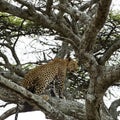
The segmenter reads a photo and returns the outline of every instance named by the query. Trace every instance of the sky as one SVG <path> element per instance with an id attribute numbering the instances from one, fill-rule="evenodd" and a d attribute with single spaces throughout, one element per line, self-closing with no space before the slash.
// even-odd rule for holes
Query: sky
<path id="1" fill-rule="evenodd" d="M 32 112 L 20 113 L 18 116 L 18 120 L 46 120 L 45 116 L 42 112 L 38 111 L 34 112 Z M 111 102 L 115 99 L 116 99 L 120 98 L 119 93 L 120 93 L 120 89 L 118 88 L 114 88 L 116 89 L 110 88 L 113 89 L 113 93 L 118 93 L 114 96 L 108 96 L 104 97 L 105 102 L 106 100 L 106 104 L 109 108 Z M 111 9 L 115 11 L 118 10 L 120 11 L 120 0 L 113 0 L 112 2 Z M 9 105 L 8 105 L 4 108 L 0 107 L 0 115 L 6 111 L 7 110 L 14 106 L 13 104 Z M 8 118 L 5 120 L 14 120 L 15 116 L 13 115 Z M 0 105 L 3 105 L 4 103 L 4 102 L 0 100 Z M 21 54 L 20 52 L 19 54 Z M 22 45 L 21 46 L 22 48 Z M 21 48 L 20 49 L 21 51 Z"/>
<path id="2" fill-rule="evenodd" d="M 112 3 L 111 8 L 116 11 L 119 10 L 120 12 L 120 0 L 112 0 Z"/>

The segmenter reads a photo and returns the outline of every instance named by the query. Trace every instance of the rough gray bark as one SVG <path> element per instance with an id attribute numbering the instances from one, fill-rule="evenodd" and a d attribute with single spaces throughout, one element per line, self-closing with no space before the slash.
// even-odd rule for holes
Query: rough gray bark
<path id="1" fill-rule="evenodd" d="M 24 105 L 25 101 L 29 101 L 29 104 L 33 106 L 32 110 L 40 110 L 44 112 L 48 117 L 56 120 L 56 119 L 61 120 L 61 119 L 70 120 L 79 120 L 77 119 L 85 120 L 85 109 L 83 105 L 78 102 L 72 101 L 61 99 L 57 99 L 49 98 L 48 102 L 47 100 L 46 102 L 43 98 L 28 91 L 24 88 L 10 81 L 9 81 L 1 76 L 0 77 L 0 89 L 1 93 L 0 95 L 0 99 L 5 101 L 7 102 L 20 104 L 21 105 L 19 109 L 20 112 L 25 112 L 26 109 Z M 3 120 L 10 115 L 15 113 L 16 112 L 16 108 L 12 108 L 12 109 L 8 111 L 10 113 L 4 113 L 0 118 Z M 54 103 L 54 107 L 52 106 Z M 82 115 L 79 115 L 80 114 Z"/>
<path id="2" fill-rule="evenodd" d="M 64 120 L 78 120 L 76 119 L 85 120 L 109 120 L 107 119 L 114 120 L 108 112 L 106 108 L 103 107 L 103 96 L 108 87 L 109 87 L 114 83 L 119 81 L 120 75 L 120 65 L 116 65 L 116 66 L 109 69 L 105 66 L 105 62 L 109 59 L 113 52 L 120 48 L 120 39 L 110 47 L 99 60 L 95 58 L 93 53 L 96 41 L 97 41 L 96 37 L 99 32 L 105 23 L 109 12 L 109 8 L 112 0 L 103 1 L 105 0 L 92 0 L 86 4 L 80 6 L 78 10 L 74 10 L 70 1 L 62 1 L 60 0 L 59 4 L 54 6 L 52 0 L 48 1 L 46 7 L 45 11 L 40 8 L 33 5 L 33 4 L 23 0 L 15 0 L 21 5 L 26 6 L 26 9 L 22 9 L 21 7 L 14 6 L 14 5 L 4 0 L 0 0 L 0 12 L 6 12 L 18 17 L 29 20 L 39 25 L 43 28 L 47 28 L 51 30 L 51 29 L 57 32 L 58 37 L 56 39 L 60 38 L 61 41 L 69 43 L 73 48 L 75 52 L 76 56 L 79 60 L 79 63 L 83 65 L 89 74 L 90 80 L 88 91 L 86 97 L 86 107 L 84 108 L 80 103 L 66 100 L 62 100 L 50 98 L 48 102 L 44 101 L 41 97 L 34 95 L 31 93 L 11 82 L 1 77 L 0 82 L 1 87 L 0 88 L 0 98 L 5 101 L 15 103 L 17 98 L 12 96 L 18 96 L 18 101 L 23 98 L 27 101 L 29 98 L 30 104 L 33 103 L 35 104 L 33 105 L 38 107 L 35 109 L 39 109 L 46 113 L 46 115 L 53 119 Z M 0 56 L 4 58 L 5 64 L 0 63 L 2 66 L 6 67 L 10 70 L 15 72 L 18 76 L 24 76 L 24 72 L 20 69 L 13 68 L 4 54 L 0 52 Z M 96 4 L 97 9 L 92 17 L 82 11 L 87 9 L 88 7 L 90 10 L 93 4 Z M 85 29 L 83 34 L 79 33 L 78 25 L 77 23 Z M 71 22 L 68 18 L 65 18 L 64 14 L 68 14 L 71 18 Z M 54 10 L 58 9 L 59 13 L 55 15 Z M 20 61 L 16 60 L 17 63 L 20 64 Z M 24 111 L 24 107 L 23 109 L 20 111 Z M 15 58 L 18 56 L 14 56 Z M 67 110 L 64 108 L 68 108 Z M 9 100 L 8 98 L 9 95 Z"/>
<path id="3" fill-rule="evenodd" d="M 110 113 L 115 120 L 118 120 L 118 118 L 117 118 L 119 114 L 120 111 L 118 110 L 117 112 L 117 109 L 120 105 L 120 99 L 118 99 L 114 101 L 109 108 Z"/>

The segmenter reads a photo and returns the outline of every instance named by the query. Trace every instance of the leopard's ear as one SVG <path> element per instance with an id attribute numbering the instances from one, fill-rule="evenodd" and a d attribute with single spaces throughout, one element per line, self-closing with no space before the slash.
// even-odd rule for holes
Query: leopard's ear
<path id="1" fill-rule="evenodd" d="M 66 57 L 67 60 L 68 58 L 68 61 L 71 61 L 70 53 L 68 53 Z"/>
<path id="2" fill-rule="evenodd" d="M 72 60 L 70 56 L 68 59 L 67 57 L 68 61 L 70 61 Z"/>

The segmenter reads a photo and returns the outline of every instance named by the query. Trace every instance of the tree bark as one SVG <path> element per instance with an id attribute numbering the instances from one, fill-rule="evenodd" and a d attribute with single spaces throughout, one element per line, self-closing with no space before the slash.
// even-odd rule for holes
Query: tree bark
<path id="1" fill-rule="evenodd" d="M 2 100 L 11 103 L 20 104 L 19 112 L 25 112 L 35 110 L 39 110 L 43 111 L 46 115 L 48 117 L 54 120 L 54 119 L 61 120 L 76 120 L 80 119 L 82 120 L 86 120 L 85 114 L 85 110 L 84 105 L 76 101 L 64 100 L 65 99 L 53 98 L 49 97 L 49 99 L 50 100 L 46 101 L 41 97 L 37 95 L 33 94 L 22 87 L 17 85 L 17 84 L 10 81 L 6 79 L 1 76 L 0 77 L 0 92 L 1 90 L 0 99 Z M 9 111 L 9 114 L 4 114 L 0 117 L 2 120 L 9 116 L 10 115 L 16 112 L 15 109 L 17 108 L 13 108 L 13 109 Z M 31 109 L 27 109 L 26 107 L 31 107 Z M 29 104 L 24 104 L 27 102 Z"/>
<path id="2" fill-rule="evenodd" d="M 95 44 L 97 41 L 96 37 L 99 32 L 104 25 L 108 15 L 110 6 L 112 0 L 91 0 L 91 3 L 85 5 L 79 9 L 83 10 L 87 8 L 97 2 L 98 7 L 95 15 L 94 15 L 88 20 L 89 16 L 84 14 L 82 11 L 74 10 L 72 6 L 72 2 L 68 3 L 68 1 L 63 1 L 59 0 L 60 4 L 56 6 L 52 6 L 53 2 L 52 0 L 48 0 L 45 11 L 40 9 L 39 11 L 34 5 L 27 2 L 23 0 L 15 0 L 20 4 L 26 7 L 28 9 L 23 9 L 8 2 L 4 0 L 0 0 L 0 11 L 9 13 L 13 15 L 24 19 L 29 20 L 39 25 L 43 28 L 46 28 L 55 31 L 57 35 L 59 35 L 60 40 L 67 43 L 65 46 L 69 44 L 73 47 L 77 58 L 79 59 L 79 63 L 83 65 L 86 70 L 89 74 L 90 80 L 88 91 L 86 96 L 86 100 L 85 107 L 79 102 L 60 99 L 51 98 L 47 101 L 43 100 L 42 97 L 33 94 L 23 88 L 1 76 L 0 77 L 0 98 L 4 101 L 12 103 L 22 104 L 23 107 L 18 110 L 21 112 L 26 110 L 24 103 L 27 102 L 31 107 L 32 105 L 32 110 L 41 110 L 50 118 L 57 120 L 113 120 L 107 109 L 104 107 L 103 100 L 103 96 L 108 88 L 115 82 L 119 81 L 120 75 L 120 64 L 108 70 L 104 63 L 108 60 L 115 50 L 117 50 L 120 46 L 118 41 L 111 47 L 107 51 L 99 60 L 95 58 L 93 53 Z M 10 64 L 8 59 L 0 50 L 0 55 L 7 64 L 8 65 L 0 63 L 2 66 L 6 67 L 10 70 L 19 75 L 23 77 L 24 73 L 18 69 L 13 68 Z M 81 34 L 77 28 L 78 22 L 81 23 L 81 18 L 88 25 L 84 27 L 84 32 Z M 72 19 L 72 23 L 68 18 L 68 24 L 64 17 L 66 13 Z M 59 11 L 58 14 L 55 14 L 53 9 L 57 9 Z M 20 61 L 16 60 L 17 63 L 20 64 Z M 4 114 L 1 119 L 5 118 Z M 14 113 L 14 108 L 11 112 Z"/>

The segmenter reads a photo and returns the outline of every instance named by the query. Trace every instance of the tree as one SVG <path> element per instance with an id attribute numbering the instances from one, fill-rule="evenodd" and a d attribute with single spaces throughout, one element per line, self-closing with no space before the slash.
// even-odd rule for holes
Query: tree
<path id="1" fill-rule="evenodd" d="M 106 1 L 102 0 L 93 0 L 84 2 L 79 0 L 60 0 L 58 1 L 54 0 L 32 1 L 28 2 L 23 0 L 18 0 L 9 2 L 6 0 L 0 0 L 0 11 L 2 12 L 0 16 L 1 17 L 0 22 L 1 22 L 0 43 L 1 48 L 0 53 L 1 60 L 0 65 L 1 76 L 0 77 L 0 99 L 7 102 L 14 103 L 18 104 L 17 112 L 24 112 L 32 110 L 40 110 L 44 112 L 49 118 L 61 120 L 102 120 L 114 119 L 109 110 L 105 106 L 103 101 L 103 97 L 107 89 L 111 86 L 119 82 L 120 74 L 120 67 L 119 63 L 114 66 L 107 66 L 106 64 L 110 58 L 120 47 L 119 33 L 117 28 L 119 24 L 119 19 L 111 14 L 109 17 L 107 24 L 106 21 L 108 16 L 111 0 Z M 21 62 L 16 52 L 16 44 L 19 40 L 20 37 L 26 35 L 53 35 L 55 39 L 62 41 L 62 44 L 50 50 L 56 55 L 54 56 L 63 58 L 67 54 L 74 52 L 76 57 L 79 61 L 80 69 L 77 76 L 73 74 L 69 75 L 71 80 L 75 80 L 73 86 L 77 85 L 77 95 L 69 92 L 73 92 L 74 88 L 69 85 L 68 93 L 66 93 L 66 100 L 51 97 L 47 102 L 39 96 L 35 95 L 18 85 L 24 76 L 28 69 L 23 69 L 24 65 Z M 14 108 L 5 113 L 1 117 L 2 120 L 14 113 L 16 113 L 16 108 Z M 9 56 L 7 56 L 3 48 L 7 48 L 10 52 L 15 62 L 15 64 L 10 63 Z M 77 96 L 85 98 L 85 106 L 78 102 L 74 100 Z M 26 100 L 32 106 L 35 106 L 30 109 L 26 109 L 26 107 L 24 104 Z M 44 60 L 35 62 L 36 63 L 47 62 L 46 55 L 43 51 L 43 56 Z M 79 89 L 81 80 L 83 80 L 85 90 L 85 91 Z M 110 18 L 117 19 L 115 24 Z M 67 95 L 71 95 L 69 98 Z M 107 28 L 111 28 L 110 30 Z M 84 80 L 88 80 L 86 82 Z M 11 81 L 7 80 L 10 79 Z"/>

